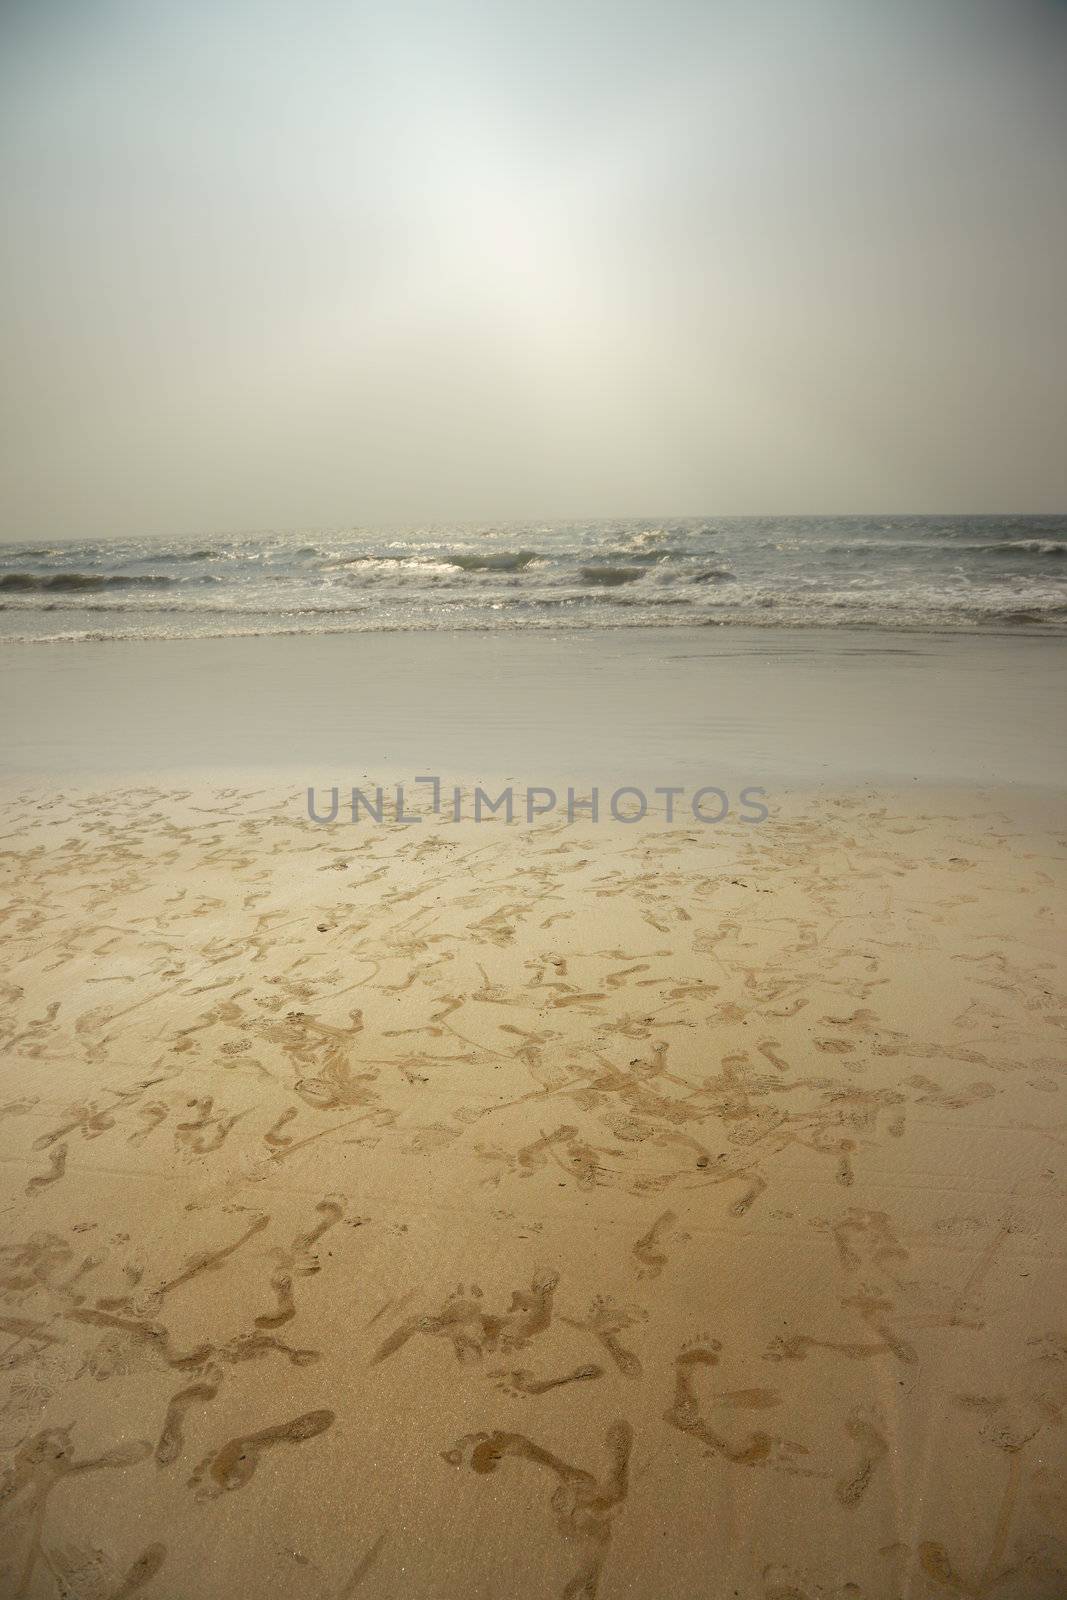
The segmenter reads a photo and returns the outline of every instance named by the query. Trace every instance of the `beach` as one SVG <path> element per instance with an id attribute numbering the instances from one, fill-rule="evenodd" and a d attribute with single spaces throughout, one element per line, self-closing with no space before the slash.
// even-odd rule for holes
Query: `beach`
<path id="1" fill-rule="evenodd" d="M 1067 76 L 1067 3 L 649 3 L 18 3 L 0 4 L 4 425 L 0 430 L 0 1600 L 1067 1600 Z"/>
<path id="2" fill-rule="evenodd" d="M 11 648 L 18 711 L 8 717 L 3 816 L 3 1180 L 0 1588 L 11 1595 L 230 1597 L 643 1595 L 778 1600 L 1061 1596 L 1067 1577 L 1065 1264 L 1063 779 L 1049 722 L 1063 706 L 1062 648 L 1054 641 L 778 634 L 754 643 L 739 631 L 632 638 L 591 640 L 449 639 L 150 641 Z M 474 815 L 477 785 L 514 785 L 515 815 Z M 351 787 L 382 784 L 382 817 L 351 821 Z M 744 784 L 762 789 L 768 816 L 752 821 L 736 802 Z M 527 787 L 554 784 L 556 804 L 526 820 Z M 731 804 L 717 823 L 695 792 L 716 786 Z M 307 787 L 321 810 L 338 786 L 337 820 L 309 820 Z"/>

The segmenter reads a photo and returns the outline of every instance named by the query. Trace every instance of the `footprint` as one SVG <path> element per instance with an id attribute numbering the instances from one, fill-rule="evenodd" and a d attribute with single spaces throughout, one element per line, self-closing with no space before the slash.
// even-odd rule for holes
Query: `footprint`
<path id="1" fill-rule="evenodd" d="M 109 1600 L 127 1600 L 158 1574 L 166 1559 L 167 1546 L 160 1542 L 155 1542 L 147 1547 L 131 1565 L 122 1584 L 109 1598 Z"/>
<path id="2" fill-rule="evenodd" d="M 65 1172 L 68 1149 L 67 1143 L 63 1143 L 50 1152 L 49 1161 L 51 1170 L 49 1176 L 38 1176 L 30 1179 L 26 1186 L 25 1195 L 32 1195 L 44 1187 L 48 1186 L 62 1178 Z"/>
<path id="3" fill-rule="evenodd" d="M 629 1422 L 620 1419 L 609 1426 L 604 1444 L 608 1467 L 602 1478 L 559 1457 L 523 1434 L 500 1431 L 467 1435 L 441 1454 L 450 1465 L 461 1468 L 465 1461 L 476 1474 L 487 1475 L 497 1470 L 504 1459 L 514 1458 L 546 1471 L 557 1480 L 550 1501 L 562 1539 L 580 1552 L 580 1565 L 563 1589 L 564 1600 L 595 1600 L 611 1539 L 613 1516 L 627 1498 L 633 1434 Z"/>
<path id="4" fill-rule="evenodd" d="M 713 1452 L 734 1464 L 752 1465 L 765 1461 L 770 1455 L 776 1441 L 764 1431 L 757 1430 L 739 1444 L 732 1444 L 713 1429 L 703 1416 L 694 1381 L 699 1367 L 714 1367 L 719 1364 L 721 1345 L 719 1341 L 703 1337 L 685 1344 L 676 1359 L 675 1390 L 673 1401 L 664 1414 L 664 1420 L 677 1429 L 698 1439 Z"/>
<path id="5" fill-rule="evenodd" d="M 507 1381 L 497 1386 L 504 1392 L 515 1396 L 524 1395 L 540 1395 L 574 1382 L 593 1380 L 602 1377 L 605 1369 L 594 1363 L 577 1366 L 572 1372 L 554 1378 L 536 1379 L 533 1373 L 525 1369 L 517 1369 L 510 1372 L 497 1372 L 493 1376 L 504 1377 Z"/>
<path id="6" fill-rule="evenodd" d="M 513 1290 L 507 1311 L 493 1313 L 484 1305 L 481 1289 L 476 1285 L 460 1286 L 448 1297 L 439 1313 L 415 1315 L 409 1318 L 384 1340 L 371 1359 L 372 1366 L 393 1355 L 418 1333 L 447 1339 L 452 1345 L 457 1359 L 466 1365 L 480 1360 L 483 1354 L 521 1348 L 548 1328 L 552 1320 L 554 1292 L 558 1283 L 558 1273 L 541 1271 L 532 1278 L 530 1290 Z"/>
<path id="7" fill-rule="evenodd" d="M 217 1354 L 220 1359 L 232 1364 L 258 1358 L 274 1351 L 287 1357 L 292 1365 L 302 1367 L 310 1365 L 323 1358 L 320 1350 L 290 1346 L 272 1334 L 260 1332 L 246 1332 L 233 1337 L 224 1345 L 217 1347 Z"/>
<path id="8" fill-rule="evenodd" d="M 655 1278 L 659 1276 L 668 1259 L 662 1243 L 664 1236 L 672 1232 L 677 1219 L 675 1211 L 667 1210 L 654 1221 L 649 1229 L 632 1247 L 632 1253 L 639 1264 L 638 1277 L 643 1278 Z M 679 1233 L 678 1238 L 683 1241 L 689 1236 Z"/>
<path id="9" fill-rule="evenodd" d="M 697 1339 L 686 1342 L 676 1359 L 676 1393 L 674 1407 L 676 1426 L 682 1426 L 699 1418 L 699 1409 L 688 1373 L 688 1368 L 700 1366 L 718 1366 L 722 1342 L 701 1334 Z"/>
<path id="10" fill-rule="evenodd" d="M 194 1384 L 176 1393 L 169 1402 L 163 1426 L 155 1452 L 155 1459 L 158 1466 L 166 1466 L 173 1462 L 180 1453 L 183 1443 L 182 1427 L 186 1411 L 195 1402 L 208 1402 L 216 1397 L 218 1390 L 218 1377 L 214 1381 Z"/>
<path id="11" fill-rule="evenodd" d="M 276 1297 L 278 1309 L 275 1313 L 257 1315 L 254 1319 L 255 1325 L 263 1330 L 282 1326 L 296 1315 L 296 1310 L 291 1275 L 281 1268 L 271 1275 L 271 1285 Z"/>
<path id="12" fill-rule="evenodd" d="M 146 1124 L 142 1129 L 136 1130 L 127 1137 L 127 1144 L 138 1145 L 144 1141 L 169 1115 L 168 1107 L 161 1103 L 157 1102 L 138 1109 L 137 1114 Z"/>
<path id="13" fill-rule="evenodd" d="M 584 1320 L 561 1317 L 566 1324 L 592 1334 L 606 1351 L 619 1371 L 628 1378 L 639 1378 L 644 1370 L 636 1353 L 622 1346 L 618 1338 L 619 1334 L 647 1316 L 646 1312 L 638 1308 L 620 1308 L 609 1299 L 597 1296 L 592 1303 L 588 1317 Z"/>
<path id="14" fill-rule="evenodd" d="M 290 1106 L 283 1112 L 272 1126 L 263 1136 L 264 1142 L 274 1149 L 284 1148 L 292 1144 L 293 1137 L 282 1132 L 283 1128 L 299 1114 L 299 1109 L 294 1106 Z"/>
<path id="15" fill-rule="evenodd" d="M 877 1464 L 888 1452 L 888 1444 L 882 1432 L 870 1421 L 861 1408 L 856 1408 L 850 1415 L 845 1424 L 846 1433 L 858 1444 L 860 1451 L 860 1461 L 854 1473 L 835 1482 L 834 1491 L 839 1502 L 847 1508 L 855 1507 L 866 1492 Z"/>
<path id="16" fill-rule="evenodd" d="M 336 1419 L 334 1411 L 323 1409 L 306 1413 L 286 1423 L 278 1424 L 249 1435 L 234 1437 L 202 1461 L 188 1482 L 190 1488 L 203 1483 L 205 1473 L 209 1473 L 212 1481 L 198 1490 L 198 1499 L 214 1498 L 223 1493 L 243 1488 L 255 1474 L 261 1452 L 280 1444 L 300 1444 L 328 1431 Z"/>

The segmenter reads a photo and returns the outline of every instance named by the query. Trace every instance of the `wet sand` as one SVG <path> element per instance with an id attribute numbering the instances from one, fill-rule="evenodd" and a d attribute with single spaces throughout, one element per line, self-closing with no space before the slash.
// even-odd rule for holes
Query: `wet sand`
<path id="1" fill-rule="evenodd" d="M 10 909 L 2 928 L 0 1355 L 0 1592 L 13 1596 L 188 1600 L 631 1595 L 739 1600 L 919 1600 L 941 1595 L 1056 1600 L 1067 1590 L 1065 965 L 1063 816 L 1049 796 L 867 785 L 778 795 L 766 824 L 568 826 L 562 821 L 316 827 L 275 783 L 112 782 L 94 792 L 57 778 L 8 786 L 1 830 Z"/>
<path id="2" fill-rule="evenodd" d="M 1067 787 L 1067 648 L 1062 638 L 1020 635 L 942 635 L 845 629 L 797 631 L 733 627 L 544 633 L 406 633 L 0 646 L 7 704 L 0 706 L 0 773 L 124 779 L 139 771 L 168 772 L 178 779 L 234 772 L 288 773 L 296 783 L 341 784 L 375 770 L 387 781 L 428 773 L 536 782 L 719 783 L 841 787 L 872 779 L 891 790 L 913 785 Z"/>

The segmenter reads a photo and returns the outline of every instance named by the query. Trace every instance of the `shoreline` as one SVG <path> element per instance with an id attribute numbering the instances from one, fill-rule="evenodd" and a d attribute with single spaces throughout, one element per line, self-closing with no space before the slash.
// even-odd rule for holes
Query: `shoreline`
<path id="1" fill-rule="evenodd" d="M 910 640 L 1042 640 L 1067 641 L 1067 627 L 1059 623 L 1020 622 L 996 626 L 987 623 L 934 626 L 926 622 L 853 621 L 847 624 L 772 620 L 761 622 L 748 617 L 743 619 L 690 621 L 667 624 L 658 619 L 636 623 L 620 621 L 600 622 L 592 627 L 584 623 L 504 626 L 492 623 L 442 627 L 396 624 L 369 628 L 236 630 L 214 633 L 120 635 L 86 630 L 62 636 L 0 635 L 0 649 L 18 650 L 26 646 L 70 647 L 108 645 L 194 644 L 230 640 L 318 639 L 432 636 L 547 639 L 604 634 L 613 636 L 658 633 L 702 635 L 709 630 L 728 635 L 736 633 L 813 636 L 830 639 L 844 635 L 897 637 Z"/>
<path id="2" fill-rule="evenodd" d="M 654 629 L 549 636 L 429 633 L 149 642 L 105 649 L 90 645 L 12 653 L 1 770 L 23 774 L 242 771 L 329 773 L 448 774 L 473 783 L 484 777 L 548 782 L 716 783 L 772 787 L 958 785 L 1067 786 L 1067 752 L 1053 734 L 1067 719 L 1067 653 L 1044 639 L 941 638 L 856 634 Z"/>

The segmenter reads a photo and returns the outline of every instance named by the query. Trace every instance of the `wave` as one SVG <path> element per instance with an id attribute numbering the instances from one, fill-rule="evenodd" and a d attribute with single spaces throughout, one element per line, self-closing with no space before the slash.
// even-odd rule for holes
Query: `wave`
<path id="1" fill-rule="evenodd" d="M 963 542 L 959 537 L 949 535 L 944 542 L 936 537 L 892 540 L 879 539 L 825 540 L 792 538 L 761 541 L 759 549 L 794 554 L 810 551 L 825 555 L 845 555 L 886 556 L 918 552 L 929 556 L 954 559 L 962 555 L 1033 555 L 1049 557 L 1067 556 L 1067 541 L 1040 538 L 988 540 Z"/>
<path id="2" fill-rule="evenodd" d="M 481 554 L 449 553 L 442 556 L 441 560 L 448 565 L 470 572 L 518 572 L 527 568 L 531 563 L 539 558 L 536 551 L 520 549 L 516 551 L 488 552 Z"/>
<path id="3" fill-rule="evenodd" d="M 403 619 L 294 622 L 279 617 L 277 625 L 221 623 L 191 630 L 182 626 L 124 624 L 116 628 L 90 628 L 42 634 L 23 632 L 0 636 L 0 650 L 4 646 L 180 640 L 345 635 L 360 633 L 458 632 L 477 633 L 531 631 L 550 635 L 557 630 L 580 631 L 590 628 L 589 611 L 584 606 L 551 608 L 510 621 L 489 620 L 483 615 L 455 621 L 436 618 L 431 622 Z M 622 632 L 697 627 L 780 629 L 803 631 L 923 634 L 931 633 L 970 634 L 1030 629 L 1036 635 L 1050 635 L 1049 614 L 1020 611 L 948 615 L 864 614 L 849 617 L 846 624 L 825 614 L 804 614 L 768 605 L 741 613 L 704 613 L 685 607 L 661 611 L 634 606 L 613 608 L 609 616 L 595 626 Z"/>
<path id="4" fill-rule="evenodd" d="M 442 578 L 455 580 L 459 569 L 453 564 L 443 559 L 414 556 L 358 556 L 334 559 L 321 565 L 324 572 L 337 574 L 348 581 L 387 581 L 391 578 L 432 582 Z M 282 573 L 265 575 L 272 581 L 288 581 L 292 574 Z"/>
<path id="5" fill-rule="evenodd" d="M 608 562 L 621 564 L 642 563 L 648 566 L 665 565 L 672 561 L 683 561 L 691 558 L 691 552 L 681 548 L 652 546 L 648 547 L 622 548 L 604 552 L 603 559 Z M 700 553 L 703 559 L 713 558 L 718 554 L 713 550 L 705 550 Z M 578 557 L 572 553 L 572 560 Z"/>
<path id="6" fill-rule="evenodd" d="M 627 554 L 632 557 L 642 551 L 663 552 L 663 541 L 673 537 L 685 536 L 690 530 L 678 523 L 668 527 L 643 529 L 631 534 L 625 543 Z"/>
<path id="7" fill-rule="evenodd" d="M 692 598 L 681 595 L 657 595 L 653 596 L 621 594 L 612 598 L 611 604 L 620 607 L 647 608 L 688 607 L 693 605 Z"/>
<path id="8" fill-rule="evenodd" d="M 1067 634 L 1067 517 L 1001 518 L 760 518 L 647 522 L 588 521 L 496 528 L 454 525 L 413 530 L 303 530 L 259 536 L 214 533 L 186 538 L 62 541 L 0 546 L 0 639 L 26 634 L 55 638 L 67 629 L 90 628 L 104 636 L 165 637 L 294 632 L 692 625 L 706 621 L 727 625 L 960 629 L 1010 628 Z"/>
<path id="9" fill-rule="evenodd" d="M 82 592 L 109 588 L 158 587 L 171 585 L 175 580 L 168 576 L 148 574 L 132 576 L 114 574 L 100 575 L 75 572 L 44 575 L 13 571 L 0 576 L 0 590 L 20 592 Z"/>
<path id="10" fill-rule="evenodd" d="M 736 575 L 727 568 L 710 568 L 692 575 L 690 581 L 695 584 L 729 582 L 737 582 Z"/>
<path id="11" fill-rule="evenodd" d="M 173 551 L 152 552 L 151 556 L 146 558 L 154 561 L 179 563 L 222 559 L 224 553 L 219 550 L 210 548 L 204 548 L 191 551 L 171 550 Z"/>
<path id="12" fill-rule="evenodd" d="M 1042 539 L 1026 539 L 1011 541 L 1001 541 L 988 546 L 966 546 L 962 548 L 978 550 L 987 549 L 1000 553 L 1023 553 L 1056 558 L 1067 556 L 1067 542 Z"/>
<path id="13" fill-rule="evenodd" d="M 367 604 L 296 604 L 271 607 L 258 604 L 236 605 L 225 602 L 199 605 L 186 603 L 156 604 L 117 601 L 109 604 L 77 604 L 49 601 L 32 604 L 6 603 L 0 600 L 0 613 L 29 615 L 62 613 L 82 615 L 117 616 L 125 615 L 203 617 L 289 617 L 329 615 L 341 616 L 366 612 Z"/>
<path id="14" fill-rule="evenodd" d="M 582 581 L 587 584 L 608 587 L 613 587 L 637 581 L 645 575 L 645 569 L 641 567 L 603 565 L 605 566 L 582 566 L 580 570 Z"/>
<path id="15" fill-rule="evenodd" d="M 994 620 L 1022 616 L 1044 622 L 1067 617 L 1067 589 L 1050 579 L 1039 586 L 1019 578 L 999 581 L 992 575 L 984 585 L 851 585 L 833 588 L 815 584 L 781 585 L 743 582 L 726 570 L 699 573 L 684 583 L 647 583 L 642 569 L 589 568 L 582 587 L 571 576 L 502 588 L 442 588 L 437 585 L 354 593 L 348 586 L 324 591 L 305 586 L 287 592 L 276 587 L 215 585 L 206 593 L 197 579 L 192 590 L 171 580 L 142 590 L 135 579 L 115 585 L 115 576 L 65 591 L 61 580 L 41 580 L 28 590 L 0 581 L 0 612 L 10 617 L 53 614 L 186 619 L 193 628 L 205 619 L 286 619 L 357 616 L 387 628 L 399 620 L 424 629 L 462 624 L 469 618 L 482 618 L 490 625 L 503 614 L 532 614 L 548 608 L 586 608 L 596 624 L 618 608 L 692 607 L 739 621 L 770 608 L 791 620 L 822 619 L 829 625 L 849 625 L 852 617 L 923 618 L 935 623 L 969 617 Z"/>
<path id="16" fill-rule="evenodd" d="M 429 552 L 408 551 L 385 555 L 362 553 L 351 555 L 334 555 L 323 562 L 323 571 L 363 572 L 372 575 L 402 572 L 419 576 L 433 576 L 436 572 L 445 574 L 461 571 L 469 573 L 515 573 L 524 571 L 534 562 L 543 559 L 537 552 L 531 550 L 473 553 L 434 550 Z"/>

